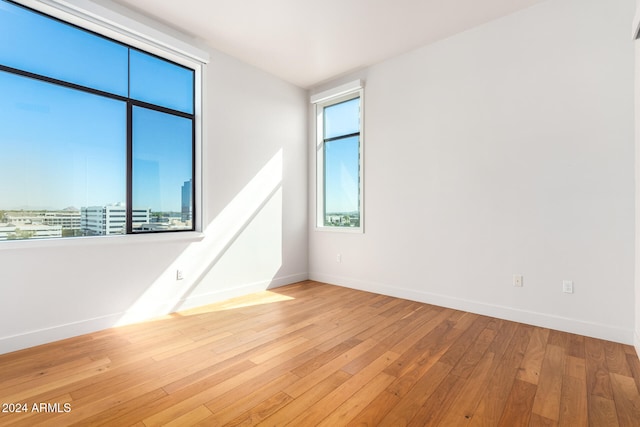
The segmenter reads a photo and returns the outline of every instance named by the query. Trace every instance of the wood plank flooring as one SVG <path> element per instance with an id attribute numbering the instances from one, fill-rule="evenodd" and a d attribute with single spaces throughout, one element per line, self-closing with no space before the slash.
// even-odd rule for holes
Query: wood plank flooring
<path id="1" fill-rule="evenodd" d="M 104 425 L 113 426 L 226 426 L 247 425 L 276 426 L 539 426 L 640 426 L 640 363 L 633 347 L 400 299 L 307 281 L 177 314 L 141 324 L 115 328 L 0 356 L 0 426 L 27 426 Z"/>

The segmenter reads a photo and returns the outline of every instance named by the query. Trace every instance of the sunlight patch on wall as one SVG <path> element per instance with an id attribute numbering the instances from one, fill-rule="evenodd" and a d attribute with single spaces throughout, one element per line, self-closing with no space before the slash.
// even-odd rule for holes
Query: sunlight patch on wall
<path id="1" fill-rule="evenodd" d="M 282 264 L 282 183 L 283 153 L 281 148 L 203 231 L 204 239 L 189 245 L 183 252 L 126 312 L 116 325 L 118 326 L 142 321 L 176 311 L 188 304 L 183 303 L 198 290 L 197 300 L 206 304 L 233 296 L 233 289 L 221 289 L 220 282 L 225 280 L 225 275 L 215 272 L 215 280 L 206 280 L 217 265 L 228 265 L 233 272 L 239 268 L 250 269 L 252 265 L 242 264 L 243 260 L 255 258 L 255 251 L 257 247 L 269 255 L 265 262 L 257 263 L 263 281 L 272 279 Z M 184 278 L 177 281 L 176 274 L 177 270 L 183 270 Z M 236 273 L 228 273 L 228 278 L 232 283 Z M 234 259 L 227 259 L 231 253 Z M 206 290 L 198 289 L 206 286 Z"/>

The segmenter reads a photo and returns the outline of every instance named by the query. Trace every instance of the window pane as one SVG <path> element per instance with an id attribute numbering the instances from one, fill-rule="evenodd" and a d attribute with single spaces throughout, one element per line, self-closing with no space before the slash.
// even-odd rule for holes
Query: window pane
<path id="1" fill-rule="evenodd" d="M 126 200 L 126 103 L 3 72 L 0 73 L 0 184 L 0 214 L 0 238 L 55 237 L 94 234 L 104 234 L 95 229 L 80 229 L 80 208 L 106 205 Z"/>
<path id="2" fill-rule="evenodd" d="M 356 133 L 360 131 L 360 98 L 356 98 L 351 100 L 329 106 L 324 108 L 324 139 Z"/>
<path id="3" fill-rule="evenodd" d="M 128 51 L 127 47 L 85 31 L 20 7 L 0 0 L 0 64 L 57 79 L 123 96 L 127 95 Z"/>
<path id="4" fill-rule="evenodd" d="M 351 137 L 332 141 L 324 143 L 324 189 L 325 199 L 324 226 L 334 226 L 358 227 L 360 223 L 359 204 L 359 137 Z"/>
<path id="5" fill-rule="evenodd" d="M 191 114 L 193 111 L 194 71 L 150 55 L 131 49 L 130 56 L 131 67 L 130 74 L 131 83 L 130 90 L 131 98 Z"/>
<path id="6" fill-rule="evenodd" d="M 190 191 L 193 172 L 192 165 L 192 120 L 142 108 L 136 107 L 133 110 L 133 167 L 132 171 L 134 220 L 133 225 L 134 232 L 192 229 L 192 220 L 183 216 L 184 189 L 187 185 Z M 190 198 L 184 202 L 189 204 L 188 210 L 193 212 L 192 202 Z M 149 211 L 150 219 L 145 223 L 145 213 Z"/>

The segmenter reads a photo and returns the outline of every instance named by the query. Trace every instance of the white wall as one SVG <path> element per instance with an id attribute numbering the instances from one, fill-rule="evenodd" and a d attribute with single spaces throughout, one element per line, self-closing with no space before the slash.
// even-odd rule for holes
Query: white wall
<path id="1" fill-rule="evenodd" d="M 640 166 L 640 127 L 640 119 L 637 112 L 640 111 L 640 72 L 640 41 L 636 40 L 634 44 L 635 48 L 635 84 L 635 155 L 636 173 L 635 180 L 636 184 L 635 211 L 636 224 L 635 269 L 636 273 L 635 278 L 635 325 L 634 344 L 638 355 L 640 358 L 640 273 L 640 241 L 640 227 L 637 226 L 640 224 Z M 640 28 L 640 1 L 637 1 L 637 14 L 634 29 Z"/>
<path id="2" fill-rule="evenodd" d="M 634 0 L 553 0 L 541 4 L 316 88 L 313 92 L 359 77 L 365 79 L 365 234 L 359 235 L 313 231 L 313 215 L 310 211 L 310 278 L 626 343 L 633 342 L 634 308 L 634 208 L 633 45 L 630 34 Z M 575 294 L 562 294 L 562 280 L 574 281 Z M 524 288 L 512 287 L 512 274 L 524 274 Z M 336 263 L 336 253 L 342 254 L 342 263 Z M 311 178 L 314 161 L 310 152 Z"/>
<path id="3" fill-rule="evenodd" d="M 204 304 L 228 297 L 306 279 L 308 269 L 307 242 L 307 92 L 213 50 L 205 78 L 205 135 L 203 155 L 205 230 L 203 239 L 178 241 L 150 236 L 138 236 L 40 243 L 24 241 L 0 246 L 0 353 L 6 352 L 127 322 L 167 313 L 181 308 Z M 177 268 L 184 269 L 185 280 L 176 281 Z"/>

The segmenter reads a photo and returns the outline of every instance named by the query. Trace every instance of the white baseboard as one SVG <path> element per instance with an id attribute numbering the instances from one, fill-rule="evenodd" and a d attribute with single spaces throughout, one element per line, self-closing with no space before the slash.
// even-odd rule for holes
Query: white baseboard
<path id="1" fill-rule="evenodd" d="M 378 283 L 343 277 L 332 276 L 319 273 L 310 273 L 309 278 L 317 281 L 360 290 L 406 299 L 488 316 L 571 333 L 632 345 L 634 341 L 634 335 L 633 330 L 620 328 L 608 325 L 537 312 L 522 310 L 444 295 L 403 288 L 394 287 Z M 640 341 L 636 334 L 635 339 L 636 349 L 640 355 Z"/>
<path id="2" fill-rule="evenodd" d="M 123 313 L 117 313 L 108 315 L 60 325 L 28 332 L 21 334 L 0 338 L 0 354 L 7 353 L 68 338 L 102 330 L 113 326 L 122 317 Z"/>
<path id="3" fill-rule="evenodd" d="M 11 352 L 68 338 L 107 329 L 116 326 L 126 313 L 120 312 L 99 317 L 51 327 L 0 338 L 0 354 Z M 180 310 L 201 306 L 231 298 L 278 287 L 308 279 L 308 273 L 296 274 L 253 283 L 229 289 L 224 289 L 219 291 L 184 299 L 179 304 Z"/>
<path id="4" fill-rule="evenodd" d="M 635 332 L 634 336 L 635 340 L 634 344 L 636 352 L 639 358 L 640 358 L 640 330 L 639 330 Z"/>

